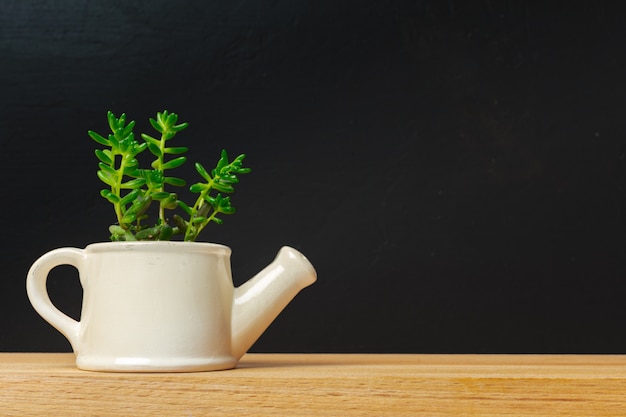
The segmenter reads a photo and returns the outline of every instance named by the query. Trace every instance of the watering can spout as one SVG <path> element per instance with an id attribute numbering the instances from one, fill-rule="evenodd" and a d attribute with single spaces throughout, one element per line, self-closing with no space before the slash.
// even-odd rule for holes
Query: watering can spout
<path id="1" fill-rule="evenodd" d="M 248 281 L 235 289 L 234 296 L 232 324 L 232 339 L 231 343 L 233 356 L 238 359 L 247 351 L 263 332 L 294 297 L 302 289 L 310 285 L 316 281 L 316 271 L 306 257 L 293 248 L 285 246 L 281 248 L 273 262 Z"/>

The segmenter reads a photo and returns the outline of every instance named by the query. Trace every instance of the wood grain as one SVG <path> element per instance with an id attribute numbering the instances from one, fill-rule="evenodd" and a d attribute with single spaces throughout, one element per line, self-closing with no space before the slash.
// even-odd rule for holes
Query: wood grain
<path id="1" fill-rule="evenodd" d="M 216 416 L 359 416 L 467 416 L 622 416 L 626 415 L 626 356 L 616 355 L 407 355 L 343 354 L 247 354 L 237 369 L 217 372 L 157 374 L 99 373 L 76 370 L 73 354 L 0 353 L 0 414 L 4 416 Z"/>

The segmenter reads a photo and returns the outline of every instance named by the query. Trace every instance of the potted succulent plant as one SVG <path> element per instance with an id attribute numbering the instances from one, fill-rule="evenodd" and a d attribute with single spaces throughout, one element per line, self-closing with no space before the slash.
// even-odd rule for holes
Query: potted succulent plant
<path id="1" fill-rule="evenodd" d="M 232 368 L 271 322 L 298 292 L 316 280 L 316 272 L 307 259 L 293 248 L 283 246 L 273 262 L 240 287 L 233 288 L 230 264 L 230 248 L 219 244 L 196 242 L 197 237 L 210 222 L 222 223 L 222 216 L 235 213 L 229 196 L 242 175 L 251 171 L 243 165 L 244 153 L 230 161 L 224 149 L 216 165 L 210 172 L 200 162 L 194 165 L 200 179 L 188 188 L 197 198 L 189 205 L 171 190 L 186 186 L 188 182 L 170 173 L 186 162 L 187 147 L 168 145 L 177 134 L 188 127 L 188 123 L 178 123 L 178 114 L 162 111 L 149 121 L 158 134 L 134 136 L 135 122 L 108 112 L 107 119 L 111 132 L 106 136 L 89 130 L 88 135 L 102 147 L 94 151 L 99 161 L 97 175 L 106 186 L 100 193 L 113 207 L 117 222 L 109 227 L 110 242 L 95 243 L 83 248 L 58 248 L 46 253 L 34 262 L 27 276 L 27 292 L 34 309 L 68 339 L 76 355 L 77 366 L 82 369 L 108 371 L 200 371 Z M 57 309 L 47 295 L 46 280 L 51 269 L 62 264 L 73 265 L 78 271 L 84 294 L 80 321 L 74 320 Z M 149 166 L 144 168 L 138 159 L 147 154 L 152 156 Z"/>
<path id="2" fill-rule="evenodd" d="M 169 175 L 170 171 L 186 163 L 188 147 L 170 147 L 168 142 L 181 131 L 188 127 L 188 123 L 178 123 L 178 114 L 162 111 L 149 120 L 152 126 L 160 135 L 159 139 L 144 133 L 141 142 L 136 140 L 134 132 L 135 121 L 127 122 L 125 113 L 118 117 L 109 111 L 107 117 L 111 132 L 106 138 L 94 131 L 87 132 L 91 138 L 106 149 L 96 149 L 95 153 L 99 160 L 98 178 L 108 186 L 100 192 L 113 206 L 118 222 L 110 227 L 111 241 L 163 240 L 167 241 L 180 234 L 184 241 L 195 241 L 201 231 L 211 222 L 222 223 L 222 219 L 218 216 L 224 214 L 233 214 L 235 210 L 226 194 L 234 192 L 234 186 L 239 180 L 238 175 L 249 173 L 251 169 L 243 167 L 244 153 L 229 162 L 227 153 L 223 149 L 216 167 L 209 173 L 199 162 L 195 167 L 202 180 L 192 185 L 190 191 L 199 195 L 191 206 L 179 199 L 177 193 L 166 190 L 166 186 L 181 187 L 187 185 L 185 180 Z M 138 156 L 147 150 L 154 156 L 149 169 L 139 167 Z M 155 202 L 159 205 L 156 220 L 150 221 L 149 210 Z M 180 207 L 187 216 L 186 220 L 175 212 L 169 218 L 167 213 Z"/>

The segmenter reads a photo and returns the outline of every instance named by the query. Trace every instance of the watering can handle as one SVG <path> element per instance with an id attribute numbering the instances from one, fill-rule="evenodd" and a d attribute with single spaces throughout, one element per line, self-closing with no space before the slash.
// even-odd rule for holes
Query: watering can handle
<path id="1" fill-rule="evenodd" d="M 29 271 L 26 282 L 27 292 L 30 301 L 36 311 L 43 318 L 64 335 L 69 341 L 74 351 L 77 352 L 80 323 L 65 314 L 55 307 L 51 301 L 47 289 L 47 281 L 49 273 L 54 267 L 62 265 L 70 265 L 76 268 L 80 272 L 84 257 L 84 250 L 76 248 L 59 248 L 46 253 L 34 262 Z"/>

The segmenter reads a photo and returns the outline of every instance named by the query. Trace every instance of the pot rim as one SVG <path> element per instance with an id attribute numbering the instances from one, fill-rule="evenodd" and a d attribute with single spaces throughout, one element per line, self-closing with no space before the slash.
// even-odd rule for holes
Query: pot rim
<path id="1" fill-rule="evenodd" d="M 113 241 L 109 242 L 100 242 L 92 243 L 86 246 L 85 250 L 91 252 L 99 252 L 115 250 L 122 251 L 131 251 L 140 250 L 155 251 L 166 250 L 190 252 L 195 252 L 199 251 L 204 252 L 220 252 L 229 254 L 231 251 L 230 247 L 221 244 L 208 242 L 163 241 Z"/>

